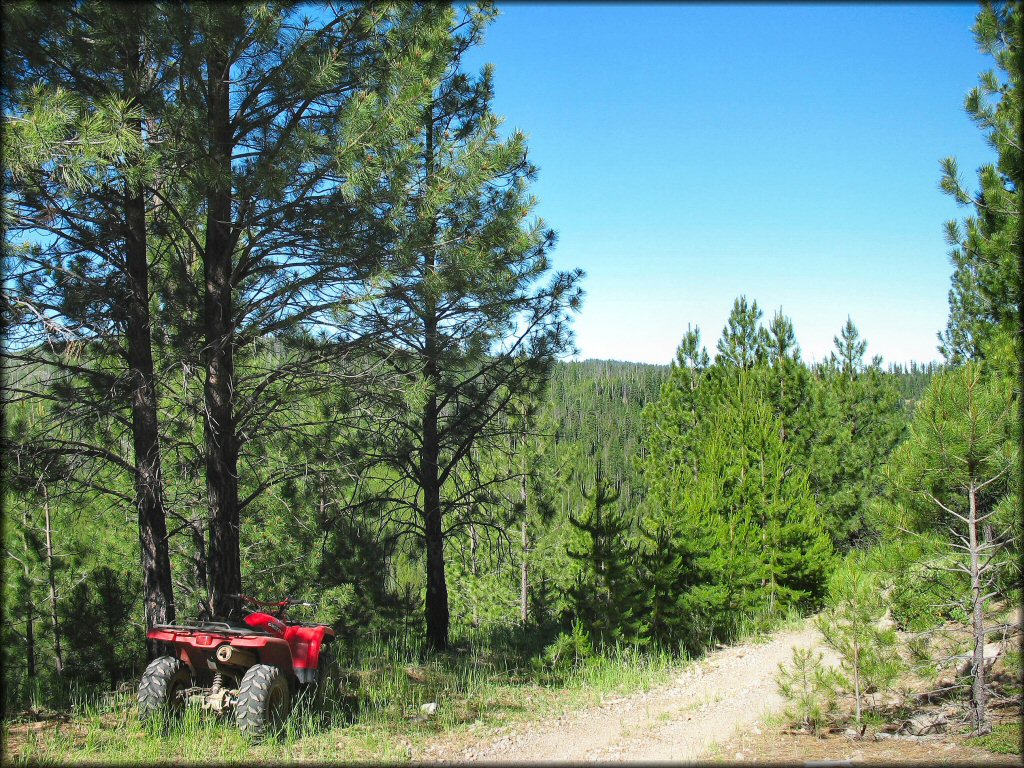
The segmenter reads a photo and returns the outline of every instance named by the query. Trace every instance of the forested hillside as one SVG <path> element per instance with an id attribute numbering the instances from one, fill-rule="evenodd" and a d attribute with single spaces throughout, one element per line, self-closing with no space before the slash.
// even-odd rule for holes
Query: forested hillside
<path id="1" fill-rule="evenodd" d="M 718 425 L 715 401 L 749 374 L 764 397 L 785 398 L 793 418 L 775 423 L 783 443 L 800 445 L 801 433 L 829 431 L 830 447 L 800 461 L 817 469 L 803 484 L 821 512 L 835 508 L 830 548 L 847 548 L 873 486 L 858 480 L 867 475 L 876 483 L 880 459 L 904 428 L 908 412 L 896 393 L 917 392 L 932 369 L 888 373 L 851 359 L 850 370 L 863 369 L 850 383 L 838 361 L 812 369 L 788 356 L 783 363 L 767 354 L 749 371 L 727 364 L 693 363 L 686 355 L 695 338 L 687 336 L 675 364 L 664 366 L 608 361 L 558 362 L 534 408 L 528 433 L 491 449 L 487 462 L 522 462 L 490 501 L 505 519 L 503 526 L 472 518 L 448 543 L 447 562 L 454 635 L 473 627 L 514 626 L 523 621 L 524 562 L 528 621 L 546 635 L 568 628 L 596 586 L 587 582 L 587 562 L 612 541 L 630 584 L 605 587 L 616 601 L 661 600 L 657 557 L 666 557 L 647 536 L 669 512 L 657 465 L 681 449 L 660 444 L 665 421 L 683 423 L 677 398 L 690 395 L 687 377 L 700 374 L 726 378 L 708 388 L 701 420 Z M 56 691 L 60 671 L 80 683 L 111 687 L 138 674 L 145 661 L 144 617 L 132 517 L 103 497 L 121 493 L 112 477 L 100 491 L 95 475 L 79 489 L 67 481 L 53 483 L 44 474 L 6 497 L 9 555 L 18 567 L 9 571 L 5 628 L 9 695 L 21 702 L 30 681 Z M 289 595 L 318 604 L 317 619 L 330 622 L 353 647 L 363 637 L 399 626 L 419 627 L 424 582 L 421 545 L 357 494 L 355 479 L 319 472 L 307 453 L 302 476 L 288 477 L 248 503 L 242 545 L 247 590 L 262 595 Z M 201 515 L 201 493 L 187 469 L 167 484 L 174 503 L 171 550 L 179 619 L 202 616 L 202 529 L 187 514 Z M 10 434 L 27 438 L 37 429 L 50 434 L 49 408 L 20 403 L 9 410 Z M 840 396 L 849 390 L 849 409 L 863 409 L 866 430 L 880 440 L 878 447 L 856 446 Z M 591 531 L 577 526 L 592 514 L 595 485 L 614 489 L 616 502 L 606 504 L 612 515 Z M 668 633 L 660 617 L 650 626 L 614 627 L 630 639 L 684 640 L 678 632 Z M 264 466 L 281 468 L 297 464 L 285 443 L 258 456 Z M 302 408 L 328 411 L 338 393 L 324 389 Z M 687 623 L 685 610 L 670 623 Z M 285 345 L 268 354 L 283 355 Z"/>
<path id="2" fill-rule="evenodd" d="M 585 308 L 583 270 L 552 268 L 555 233 L 540 216 L 526 134 L 499 128 L 492 69 L 464 65 L 497 13 L 493 5 L 399 4 L 115 4 L 88 2 L 5 4 L 3 590 L 4 704 L 8 713 L 72 707 L 160 673 L 159 705 L 184 705 L 185 691 L 200 686 L 219 708 L 246 686 L 278 684 L 273 663 L 194 669 L 148 633 L 158 626 L 245 617 L 244 596 L 309 603 L 294 615 L 335 631 L 339 669 L 364 671 L 365 686 L 334 690 L 335 727 L 393 708 L 398 723 L 424 702 L 408 691 L 412 663 L 472 664 L 460 691 L 482 680 L 556 686 L 613 668 L 641 674 L 811 613 L 843 667 L 833 674 L 800 653 L 779 679 L 803 726 L 881 718 L 882 695 L 934 684 L 959 696 L 975 736 L 989 731 L 995 691 L 991 647 L 1020 595 L 1020 383 L 1024 289 L 1020 274 L 1020 18 L 1012 4 L 983 8 L 975 32 L 999 73 L 986 75 L 966 106 L 998 155 L 970 190 L 952 158 L 945 161 L 941 188 L 969 210 L 966 220 L 947 224 L 953 269 L 948 327 L 938 337 L 944 363 L 886 364 L 848 316 L 823 363 L 808 363 L 783 307 L 766 317 L 755 296 L 737 295 L 722 329 L 693 328 L 681 303 L 679 348 L 666 366 L 601 360 L 574 361 L 574 321 Z M 277 693 L 283 719 L 301 680 L 290 668 Z M 486 705 L 476 702 L 448 718 L 474 723 Z"/>

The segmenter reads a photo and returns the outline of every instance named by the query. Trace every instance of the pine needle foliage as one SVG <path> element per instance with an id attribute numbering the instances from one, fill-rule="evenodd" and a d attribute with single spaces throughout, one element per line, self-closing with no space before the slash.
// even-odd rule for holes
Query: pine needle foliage
<path id="1" fill-rule="evenodd" d="M 649 594 L 663 593 L 656 583 L 691 583 L 685 593 L 682 623 L 688 624 L 691 645 L 702 636 L 722 637 L 731 631 L 736 616 L 773 615 L 792 607 L 811 606 L 821 597 L 832 550 L 804 474 L 794 466 L 792 452 L 782 439 L 779 420 L 761 393 L 756 374 L 741 367 L 717 363 L 705 376 L 700 370 L 679 364 L 663 389 L 662 400 L 647 411 L 652 442 L 644 467 L 650 488 L 650 506 L 643 526 L 664 536 L 671 531 L 678 557 L 667 556 L 659 569 L 651 560 Z"/>
<path id="2" fill-rule="evenodd" d="M 789 704 L 785 714 L 795 724 L 810 729 L 816 734 L 837 716 L 837 699 L 834 672 L 823 664 L 823 655 L 806 648 L 794 648 L 791 665 L 779 664 L 776 680 L 779 691 Z"/>
<path id="3" fill-rule="evenodd" d="M 1021 104 L 1021 52 L 1019 6 L 1008 2 L 984 2 L 973 29 L 979 51 L 991 57 L 994 67 L 981 73 L 977 85 L 964 97 L 964 109 L 997 154 L 996 161 L 982 165 L 977 171 L 976 188 L 972 190 L 963 177 L 955 156 L 943 158 L 940 188 L 970 213 L 963 219 L 946 221 L 945 232 L 953 274 L 949 297 L 949 314 L 945 330 L 939 334 L 939 350 L 950 363 L 985 359 L 1008 375 L 1017 375 L 1017 366 L 1024 357 L 1024 348 L 1013 346 L 1021 343 L 1022 282 L 1020 257 L 1021 181 L 1024 176 L 1024 159 L 1019 141 Z"/>
<path id="4" fill-rule="evenodd" d="M 450 619 L 444 558 L 446 536 L 470 525 L 501 528 L 509 521 L 493 495 L 499 484 L 519 471 L 503 472 L 500 462 L 485 464 L 478 459 L 486 449 L 500 449 L 511 434 L 506 416 L 521 399 L 540 396 L 556 359 L 572 349 L 571 313 L 581 306 L 580 270 L 552 272 L 548 255 L 555 243 L 555 233 L 532 214 L 537 203 L 528 190 L 537 170 L 529 160 L 525 134 L 517 131 L 504 139 L 500 134 L 501 119 L 493 112 L 493 72 L 489 66 L 474 75 L 463 68 L 463 56 L 482 41 L 485 29 L 497 13 L 492 3 L 484 3 L 460 9 L 445 8 L 445 38 L 437 45 L 443 69 L 428 79 L 429 92 L 419 111 L 415 134 L 390 152 L 392 273 L 382 280 L 381 297 L 357 313 L 364 333 L 374 339 L 374 351 L 387 361 L 391 378 L 380 396 L 391 416 L 377 435 L 384 447 L 375 455 L 375 475 L 386 491 L 388 513 L 401 520 L 424 545 L 426 578 L 425 623 L 432 646 L 446 648 Z"/>
<path id="5" fill-rule="evenodd" d="M 818 617 L 816 624 L 828 645 L 840 655 L 842 673 L 836 676 L 836 682 L 853 696 L 855 707 L 855 722 L 860 725 L 869 693 L 873 704 L 873 694 L 886 691 L 895 683 L 903 667 L 898 651 L 898 639 L 895 629 L 879 625 L 886 612 L 886 607 L 878 574 L 867 569 L 862 557 L 852 556 L 831 576 L 826 611 Z"/>
<path id="6" fill-rule="evenodd" d="M 984 650 L 991 628 L 987 621 L 992 599 L 1015 600 L 1015 579 L 1005 579 L 1005 573 L 1019 574 L 1019 479 L 1013 476 L 1018 465 L 1019 425 L 1012 418 L 1012 402 L 1009 381 L 995 374 L 986 376 L 981 364 L 971 362 L 935 377 L 916 410 L 908 438 L 893 455 L 888 477 L 896 502 L 882 509 L 883 524 L 889 536 L 910 535 L 933 546 L 927 557 L 927 567 L 961 576 L 960 583 L 967 592 L 950 598 L 969 609 L 973 649 L 969 684 L 973 727 L 980 733 L 989 728 Z"/>
<path id="7" fill-rule="evenodd" d="M 635 551 L 630 542 L 631 522 L 622 512 L 611 508 L 619 499 L 620 489 L 603 475 L 601 464 L 598 460 L 594 466 L 592 480 L 580 481 L 591 486 L 581 489 L 588 505 L 582 516 L 569 515 L 568 521 L 580 534 L 581 546 L 567 546 L 566 554 L 577 564 L 577 575 L 571 593 L 575 614 L 592 637 L 605 644 L 610 644 L 617 640 L 635 641 L 641 634 L 643 617 L 635 600 Z"/>

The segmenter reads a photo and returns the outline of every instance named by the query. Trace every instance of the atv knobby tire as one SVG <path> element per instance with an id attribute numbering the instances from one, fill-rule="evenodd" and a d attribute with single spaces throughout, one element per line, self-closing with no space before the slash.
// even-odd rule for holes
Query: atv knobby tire
<path id="1" fill-rule="evenodd" d="M 162 656 L 153 660 L 147 667 L 141 679 L 138 694 L 140 716 L 144 719 L 160 711 L 168 712 L 173 714 L 180 713 L 184 708 L 184 702 L 179 694 L 191 686 L 191 673 L 188 667 L 179 659 L 169 656 Z"/>
<path id="2" fill-rule="evenodd" d="M 247 670 L 240 684 L 238 698 L 235 708 L 235 724 L 242 732 L 253 737 L 262 737 L 275 734 L 283 725 L 290 709 L 290 692 L 288 680 L 278 667 L 258 663 Z"/>

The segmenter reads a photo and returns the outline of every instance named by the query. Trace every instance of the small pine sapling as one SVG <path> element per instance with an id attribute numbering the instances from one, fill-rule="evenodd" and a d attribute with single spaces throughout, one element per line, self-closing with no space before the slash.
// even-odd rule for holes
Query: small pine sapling
<path id="1" fill-rule="evenodd" d="M 821 726 L 835 718 L 837 706 L 836 673 L 823 664 L 823 655 L 810 649 L 794 648 L 792 663 L 788 667 L 780 663 L 776 681 L 780 694 L 789 702 L 784 714 L 791 722 L 818 734 Z"/>
<path id="2" fill-rule="evenodd" d="M 545 648 L 543 658 L 548 667 L 553 671 L 577 668 L 594 655 L 593 645 L 589 634 L 579 620 L 574 620 L 571 633 L 561 632 L 555 640 Z"/>
<path id="3" fill-rule="evenodd" d="M 818 619 L 816 623 L 827 644 L 840 655 L 840 672 L 835 676 L 839 687 L 853 695 L 855 706 L 855 720 L 863 735 L 863 718 L 866 695 L 892 688 L 904 667 L 897 651 L 898 638 L 894 629 L 881 626 L 880 622 L 886 610 L 876 576 L 863 568 L 856 558 L 835 573 L 831 581 L 827 609 Z"/>

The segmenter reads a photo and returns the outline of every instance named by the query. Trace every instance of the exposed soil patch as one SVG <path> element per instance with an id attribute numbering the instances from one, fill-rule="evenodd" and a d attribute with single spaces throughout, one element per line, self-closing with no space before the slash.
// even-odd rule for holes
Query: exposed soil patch
<path id="1" fill-rule="evenodd" d="M 530 723 L 482 742 L 455 745 L 438 740 L 413 759 L 424 762 L 625 761 L 686 761 L 705 758 L 715 743 L 726 740 L 739 729 L 757 731 L 765 716 L 784 706 L 773 682 L 780 662 L 789 662 L 794 647 L 815 647 L 821 638 L 815 629 L 809 627 L 777 634 L 764 643 L 748 643 L 721 650 L 688 667 L 669 685 L 644 693 L 606 701 L 600 706 L 582 710 L 549 722 Z"/>
<path id="2" fill-rule="evenodd" d="M 900 763 L 1022 765 L 1020 755 L 999 755 L 964 743 L 966 730 L 917 737 L 885 734 L 876 741 L 871 731 L 859 739 L 840 731 L 817 736 L 792 732 L 780 726 L 784 701 L 777 691 L 775 679 L 779 664 L 791 662 L 793 648 L 815 648 L 823 653 L 827 662 L 835 665 L 837 658 L 821 641 L 819 632 L 808 622 L 802 629 L 777 633 L 767 642 L 752 642 L 723 649 L 688 667 L 668 685 L 643 693 L 604 701 L 600 706 L 583 709 L 552 720 L 538 721 L 496 731 L 485 737 L 465 735 L 460 740 L 438 739 L 412 758 L 414 762 L 434 763 L 465 762 L 510 763 L 547 761 L 570 762 L 744 761 L 786 763 L 803 763 L 817 761 Z M 1002 714 L 993 711 L 994 720 L 1017 716 L 1016 710 Z"/>
<path id="3" fill-rule="evenodd" d="M 955 764 L 1019 766 L 1023 764 L 1020 755 L 997 754 L 963 744 L 963 737 L 954 735 L 925 736 L 914 739 L 890 739 L 878 742 L 871 738 L 857 739 L 841 734 L 823 734 L 820 738 L 810 734 L 787 734 L 778 729 L 769 729 L 760 735 L 738 734 L 716 747 L 708 757 L 717 762 L 737 762 L 742 761 L 798 764 L 809 761 L 843 761 L 853 763 L 876 762 L 895 765 L 906 763 L 920 762 L 932 765 Z"/>

